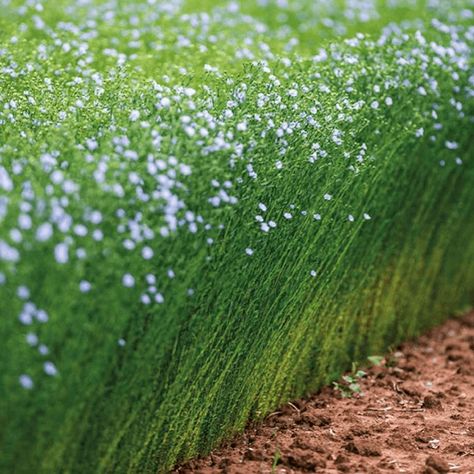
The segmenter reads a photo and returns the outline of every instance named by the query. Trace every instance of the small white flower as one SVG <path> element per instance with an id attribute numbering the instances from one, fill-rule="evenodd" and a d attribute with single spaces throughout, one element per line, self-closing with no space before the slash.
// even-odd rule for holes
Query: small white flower
<path id="1" fill-rule="evenodd" d="M 31 325 L 33 322 L 33 317 L 31 313 L 27 311 L 23 310 L 18 317 L 20 322 L 25 325 Z"/>
<path id="2" fill-rule="evenodd" d="M 44 362 L 43 367 L 45 373 L 50 376 L 56 376 L 58 373 L 57 369 L 53 362 L 49 361 L 45 361 L 47 362 Z"/>
<path id="3" fill-rule="evenodd" d="M 286 211 L 283 215 L 287 220 L 292 219 L 292 217 L 293 217 L 291 213 L 287 212 Z"/>
<path id="4" fill-rule="evenodd" d="M 86 146 L 89 151 L 93 151 L 97 149 L 98 147 L 98 143 L 96 140 L 92 139 L 87 139 L 86 142 Z M 64 116 L 65 118 L 65 115 Z"/>
<path id="5" fill-rule="evenodd" d="M 151 303 L 151 299 L 149 295 L 145 293 L 143 293 L 140 298 L 141 302 L 145 305 L 149 305 Z"/>
<path id="6" fill-rule="evenodd" d="M 123 246 L 128 250 L 132 250 L 134 249 L 136 245 L 134 241 L 130 239 L 125 239 L 123 242 Z"/>
<path id="7" fill-rule="evenodd" d="M 23 238 L 23 236 L 21 232 L 18 229 L 14 228 L 15 229 L 11 229 L 9 233 L 10 237 L 11 238 L 13 242 L 18 243 L 22 242 Z"/>
<path id="8" fill-rule="evenodd" d="M 258 206 L 261 211 L 266 212 L 267 210 L 267 206 L 265 204 L 261 203 L 260 202 Z"/>
<path id="9" fill-rule="evenodd" d="M 9 262 L 16 262 L 19 260 L 20 256 L 18 250 L 12 247 L 5 242 L 1 240 L 0 241 L 0 261 L 3 260 Z"/>
<path id="10" fill-rule="evenodd" d="M 76 254 L 77 258 L 82 259 L 83 259 L 87 256 L 87 252 L 83 248 L 79 248 L 76 250 Z"/>
<path id="11" fill-rule="evenodd" d="M 95 229 L 92 234 L 93 239 L 96 241 L 102 241 L 104 236 L 103 232 L 99 229 Z"/>
<path id="12" fill-rule="evenodd" d="M 317 213 L 313 215 L 314 220 L 320 221 L 321 219 L 321 215 L 318 213 Z"/>
<path id="13" fill-rule="evenodd" d="M 134 121 L 138 120 L 140 116 L 140 112 L 138 110 L 134 110 L 130 112 L 129 119 L 134 122 Z"/>
<path id="14" fill-rule="evenodd" d="M 32 221 L 30 216 L 26 214 L 21 214 L 18 219 L 18 224 L 21 229 L 26 230 L 30 229 L 32 225 Z"/>
<path id="15" fill-rule="evenodd" d="M 419 88 L 418 86 L 418 90 L 417 88 L 419 94 L 425 96 L 427 95 L 426 89 L 422 86 L 420 86 Z"/>
<path id="16" fill-rule="evenodd" d="M 130 273 L 126 273 L 122 278 L 122 283 L 124 287 L 132 288 L 135 284 L 135 279 Z"/>
<path id="17" fill-rule="evenodd" d="M 28 345 L 32 346 L 32 347 L 37 345 L 39 341 L 38 338 L 38 337 L 35 333 L 29 332 L 26 336 L 26 341 L 28 344 Z"/>
<path id="18" fill-rule="evenodd" d="M 191 175 L 191 167 L 188 165 L 184 164 L 180 164 L 179 167 L 180 173 L 184 175 L 184 176 L 188 176 Z"/>
<path id="19" fill-rule="evenodd" d="M 86 293 L 90 291 L 92 287 L 91 283 L 85 280 L 82 280 L 79 284 L 79 288 L 82 293 Z"/>
<path id="20" fill-rule="evenodd" d="M 153 250 L 150 247 L 146 246 L 142 249 L 142 257 L 146 260 L 148 260 L 152 258 L 154 254 Z"/>
<path id="21" fill-rule="evenodd" d="M 386 97 L 385 102 L 385 103 L 387 106 L 391 106 L 393 103 L 393 101 L 391 97 Z"/>
<path id="22" fill-rule="evenodd" d="M 363 216 L 364 219 L 366 220 L 370 220 L 371 218 L 371 217 L 368 213 L 364 213 Z"/>
<path id="23" fill-rule="evenodd" d="M 73 230 L 75 234 L 81 237 L 83 237 L 87 235 L 87 227 L 81 224 L 78 224 L 74 226 Z"/>
<path id="24" fill-rule="evenodd" d="M 245 251 L 246 254 L 250 256 L 252 256 L 254 252 L 255 251 L 251 248 L 246 248 Z"/>
<path id="25" fill-rule="evenodd" d="M 47 346 L 43 344 L 41 344 L 38 348 L 39 353 L 44 356 L 49 354 L 49 350 Z"/>
<path id="26" fill-rule="evenodd" d="M 41 323 L 47 323 L 49 319 L 49 317 L 47 313 L 43 309 L 39 309 L 36 313 L 36 320 Z"/>
<path id="27" fill-rule="evenodd" d="M 161 97 L 160 103 L 162 107 L 167 108 L 171 105 L 171 102 L 169 98 L 167 97 L 163 97 L 162 99 Z"/>
<path id="28" fill-rule="evenodd" d="M 317 273 L 315 270 L 311 270 L 310 273 L 311 277 L 314 277 L 312 278 L 316 277 Z"/>
<path id="29" fill-rule="evenodd" d="M 370 105 L 373 110 L 374 108 L 374 110 L 379 108 L 379 102 L 375 100 L 376 101 L 373 101 Z"/>
<path id="30" fill-rule="evenodd" d="M 353 215 L 351 214 L 348 215 L 348 219 L 350 222 L 354 222 L 355 219 Z"/>
<path id="31" fill-rule="evenodd" d="M 156 282 L 156 277 L 152 274 L 147 274 L 145 278 L 147 283 L 150 285 L 154 285 Z"/>
<path id="32" fill-rule="evenodd" d="M 66 243 L 60 243 L 55 246 L 54 252 L 55 258 L 58 263 L 63 264 L 67 263 L 69 259 L 68 252 L 68 247 Z"/>
<path id="33" fill-rule="evenodd" d="M 34 385 L 33 381 L 31 377 L 25 374 L 21 374 L 23 375 L 20 375 L 19 380 L 20 385 L 25 389 L 28 390 L 32 389 Z"/>
<path id="34" fill-rule="evenodd" d="M 47 241 L 53 234 L 53 229 L 52 225 L 48 222 L 45 222 L 38 227 L 36 231 L 36 239 L 41 242 Z"/>
<path id="35" fill-rule="evenodd" d="M 120 347 L 124 347 L 126 344 L 126 343 L 125 339 L 121 338 L 119 339 L 118 339 L 117 343 Z"/>
<path id="36" fill-rule="evenodd" d="M 0 166 L 0 189 L 2 189 L 7 192 L 8 192 L 12 191 L 13 187 L 13 182 L 10 177 L 7 171 L 4 167 Z"/>
<path id="37" fill-rule="evenodd" d="M 327 193 L 323 195 L 324 199 L 328 201 L 332 199 L 332 195 Z"/>
<path id="38" fill-rule="evenodd" d="M 164 298 L 162 294 L 161 293 L 157 293 L 155 296 L 155 302 L 159 304 L 163 303 L 164 302 Z"/>
<path id="39" fill-rule="evenodd" d="M 57 184 L 57 185 L 62 183 L 64 179 L 64 175 L 62 171 L 58 170 L 54 170 L 51 174 L 50 177 L 51 181 L 55 184 Z"/>
<path id="40" fill-rule="evenodd" d="M 20 299 L 25 300 L 27 300 L 30 296 L 30 292 L 28 288 L 26 286 L 22 285 L 17 288 L 17 295 Z"/>

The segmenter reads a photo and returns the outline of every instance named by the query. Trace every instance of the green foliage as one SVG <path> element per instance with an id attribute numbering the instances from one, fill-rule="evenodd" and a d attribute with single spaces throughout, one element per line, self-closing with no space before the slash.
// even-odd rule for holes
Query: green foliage
<path id="1" fill-rule="evenodd" d="M 205 452 L 286 401 L 337 380 L 353 361 L 379 361 L 372 356 L 426 329 L 473 302 L 474 275 L 473 44 L 471 1 L 294 1 L 288 2 L 140 1 L 0 0 L 0 339 L 4 356 L 0 358 L 0 471 L 21 473 L 164 472 L 177 462 Z M 339 388 L 350 394 L 359 391 L 360 372 L 354 371 Z"/>
<path id="2" fill-rule="evenodd" d="M 371 356 L 367 357 L 367 360 L 374 366 L 381 366 L 385 359 L 383 356 L 379 356 L 375 355 L 373 356 Z"/>
<path id="3" fill-rule="evenodd" d="M 356 395 L 363 395 L 359 382 L 361 378 L 365 377 L 366 373 L 362 370 L 358 370 L 350 374 L 342 376 L 342 382 L 333 382 L 333 385 L 336 390 L 340 392 L 343 398 L 350 398 Z"/>
<path id="4" fill-rule="evenodd" d="M 276 472 L 276 469 L 280 461 L 281 457 L 281 453 L 279 449 L 277 448 L 276 448 L 273 459 L 272 466 L 272 473 Z"/>

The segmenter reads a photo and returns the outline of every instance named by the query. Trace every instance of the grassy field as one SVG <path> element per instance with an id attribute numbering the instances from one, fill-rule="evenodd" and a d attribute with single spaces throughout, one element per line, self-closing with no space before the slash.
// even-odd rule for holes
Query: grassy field
<path id="1" fill-rule="evenodd" d="M 177 462 L 206 451 L 283 402 L 329 383 L 354 361 L 364 360 L 468 307 L 474 300 L 474 70 L 473 66 L 474 26 L 473 1 L 357 0 L 335 2 L 322 0 L 198 1 L 0 0 L 0 473 L 164 472 Z"/>

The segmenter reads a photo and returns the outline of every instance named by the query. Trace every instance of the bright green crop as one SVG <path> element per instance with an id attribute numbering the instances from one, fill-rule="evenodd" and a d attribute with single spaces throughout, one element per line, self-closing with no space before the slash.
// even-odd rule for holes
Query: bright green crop
<path id="1" fill-rule="evenodd" d="M 472 1 L 358 0 L 264 0 L 250 1 L 0 0 L 0 473 L 154 473 L 168 470 L 177 462 L 205 452 L 286 401 L 330 383 L 355 362 L 413 336 L 474 302 L 474 68 L 474 17 Z"/>

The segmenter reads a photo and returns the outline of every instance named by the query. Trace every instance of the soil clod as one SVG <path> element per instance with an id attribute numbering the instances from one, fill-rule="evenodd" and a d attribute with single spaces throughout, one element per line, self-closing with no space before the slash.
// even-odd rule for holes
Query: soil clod
<path id="1" fill-rule="evenodd" d="M 439 456 L 435 455 L 432 455 L 427 458 L 426 462 L 426 466 L 432 469 L 436 473 L 443 474 L 448 473 L 450 469 L 449 465 L 444 459 Z"/>

